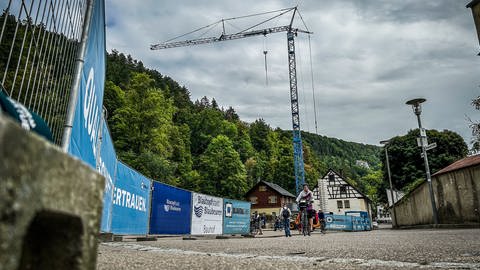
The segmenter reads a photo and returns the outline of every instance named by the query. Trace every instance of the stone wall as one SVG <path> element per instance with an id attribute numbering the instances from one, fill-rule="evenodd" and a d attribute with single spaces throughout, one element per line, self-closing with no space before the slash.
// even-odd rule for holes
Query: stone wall
<path id="1" fill-rule="evenodd" d="M 476 165 L 432 177 L 432 182 L 438 214 L 440 224 L 463 224 L 480 225 L 480 204 L 479 200 L 480 190 L 480 165 Z M 397 224 L 400 226 L 413 226 L 418 225 L 433 224 L 433 217 L 428 186 L 426 182 L 424 182 L 395 205 L 397 218 Z"/>
<path id="2" fill-rule="evenodd" d="M 0 269 L 95 269 L 97 249 L 97 240 L 100 224 L 104 183 L 104 178 L 82 162 L 62 152 L 59 148 L 36 135 L 22 129 L 19 125 L 0 115 Z"/>

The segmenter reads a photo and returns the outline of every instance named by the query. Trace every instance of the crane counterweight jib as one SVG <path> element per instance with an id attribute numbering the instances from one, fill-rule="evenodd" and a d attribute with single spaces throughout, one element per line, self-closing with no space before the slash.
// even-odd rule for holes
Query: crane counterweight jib
<path id="1" fill-rule="evenodd" d="M 156 50 L 173 48 L 204 44 L 223 41 L 239 39 L 259 35 L 265 35 L 282 32 L 290 32 L 297 33 L 295 32 L 307 33 L 311 34 L 311 32 L 296 28 L 290 28 L 290 26 L 281 26 L 277 27 L 273 27 L 264 29 L 256 30 L 241 32 L 233 34 L 223 34 L 219 37 L 215 37 L 201 38 L 182 41 L 168 42 L 157 44 L 151 45 L 150 50 Z"/>

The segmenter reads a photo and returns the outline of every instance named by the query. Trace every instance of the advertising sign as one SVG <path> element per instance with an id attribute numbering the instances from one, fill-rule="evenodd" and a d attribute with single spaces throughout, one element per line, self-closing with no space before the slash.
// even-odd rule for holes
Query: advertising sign
<path id="1" fill-rule="evenodd" d="M 71 137 L 68 152 L 73 155 L 78 157 L 85 162 L 94 168 L 96 168 L 98 130 L 100 126 L 104 91 L 106 59 L 105 38 L 105 23 L 104 0 L 94 1 L 92 17 L 87 41 L 84 62 L 79 89 Z"/>
<path id="2" fill-rule="evenodd" d="M 222 234 L 223 228 L 223 199 L 202 194 L 196 193 L 192 193 L 191 234 L 193 235 L 216 234 Z"/>
<path id="3" fill-rule="evenodd" d="M 115 186 L 113 192 L 113 202 L 112 217 L 111 232 L 117 234 L 147 234 L 148 230 L 150 202 L 150 189 L 151 185 L 150 180 L 139 173 L 120 162 L 117 162 L 117 170 L 115 182 Z"/>
<path id="4" fill-rule="evenodd" d="M 101 225 L 100 231 L 104 232 L 110 232 L 111 228 L 111 216 L 112 212 L 113 202 L 114 180 L 117 161 L 116 155 L 113 143 L 105 120 L 102 124 L 102 135 L 100 153 L 100 157 L 97 161 L 97 166 L 100 173 L 105 176 L 105 184 L 103 200 L 103 205 Z"/>
<path id="5" fill-rule="evenodd" d="M 353 230 L 352 217 L 352 216 L 326 214 L 325 217 L 326 225 L 326 229 L 329 230 L 338 230 L 351 231 Z"/>
<path id="6" fill-rule="evenodd" d="M 191 192 L 157 182 L 153 182 L 152 199 L 152 208 L 150 222 L 150 234 L 190 234 L 191 224 L 191 215 L 192 201 L 191 203 L 192 196 Z"/>
<path id="7" fill-rule="evenodd" d="M 238 201 L 234 200 L 224 199 L 224 207 L 223 230 L 223 234 L 248 234 L 250 231 L 250 220 L 251 204 L 248 202 Z"/>

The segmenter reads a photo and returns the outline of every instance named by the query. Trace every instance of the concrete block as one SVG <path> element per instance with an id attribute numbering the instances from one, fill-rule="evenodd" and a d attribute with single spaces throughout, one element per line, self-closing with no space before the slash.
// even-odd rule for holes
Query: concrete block
<path id="1" fill-rule="evenodd" d="M 116 235 L 113 237 L 113 241 L 116 242 L 122 242 L 123 240 L 123 236 L 120 236 Z"/>
<path id="2" fill-rule="evenodd" d="M 112 242 L 114 240 L 114 236 L 113 233 L 100 233 L 98 237 L 98 240 L 102 242 Z"/>
<path id="3" fill-rule="evenodd" d="M 104 178 L 82 162 L 64 153 L 58 148 L 35 134 L 26 131 L 6 117 L 0 114 L 0 268 L 5 270 L 22 269 L 95 269 L 98 244 L 97 240 L 100 224 L 104 183 Z"/>
<path id="4" fill-rule="evenodd" d="M 145 236 L 147 237 L 137 237 L 136 240 L 137 242 L 152 241 L 157 241 L 157 238 L 155 237 Z"/>

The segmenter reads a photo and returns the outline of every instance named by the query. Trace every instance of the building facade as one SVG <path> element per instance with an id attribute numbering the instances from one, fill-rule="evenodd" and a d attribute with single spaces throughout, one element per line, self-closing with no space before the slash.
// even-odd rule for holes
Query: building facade
<path id="1" fill-rule="evenodd" d="M 290 206 L 295 200 L 295 196 L 278 185 L 270 182 L 264 181 L 260 181 L 246 193 L 245 198 L 251 202 L 251 211 L 253 212 L 257 211 L 258 213 L 263 214 L 277 216 L 282 205 L 286 203 Z"/>
<path id="2" fill-rule="evenodd" d="M 326 213 L 330 212 L 334 214 L 344 215 L 346 211 L 367 211 L 371 217 L 371 202 L 369 198 L 350 184 L 347 180 L 331 169 L 330 168 L 326 175 L 322 178 L 318 180 L 318 184 L 313 188 L 314 198 L 314 207 L 317 209 L 321 209 Z"/>

